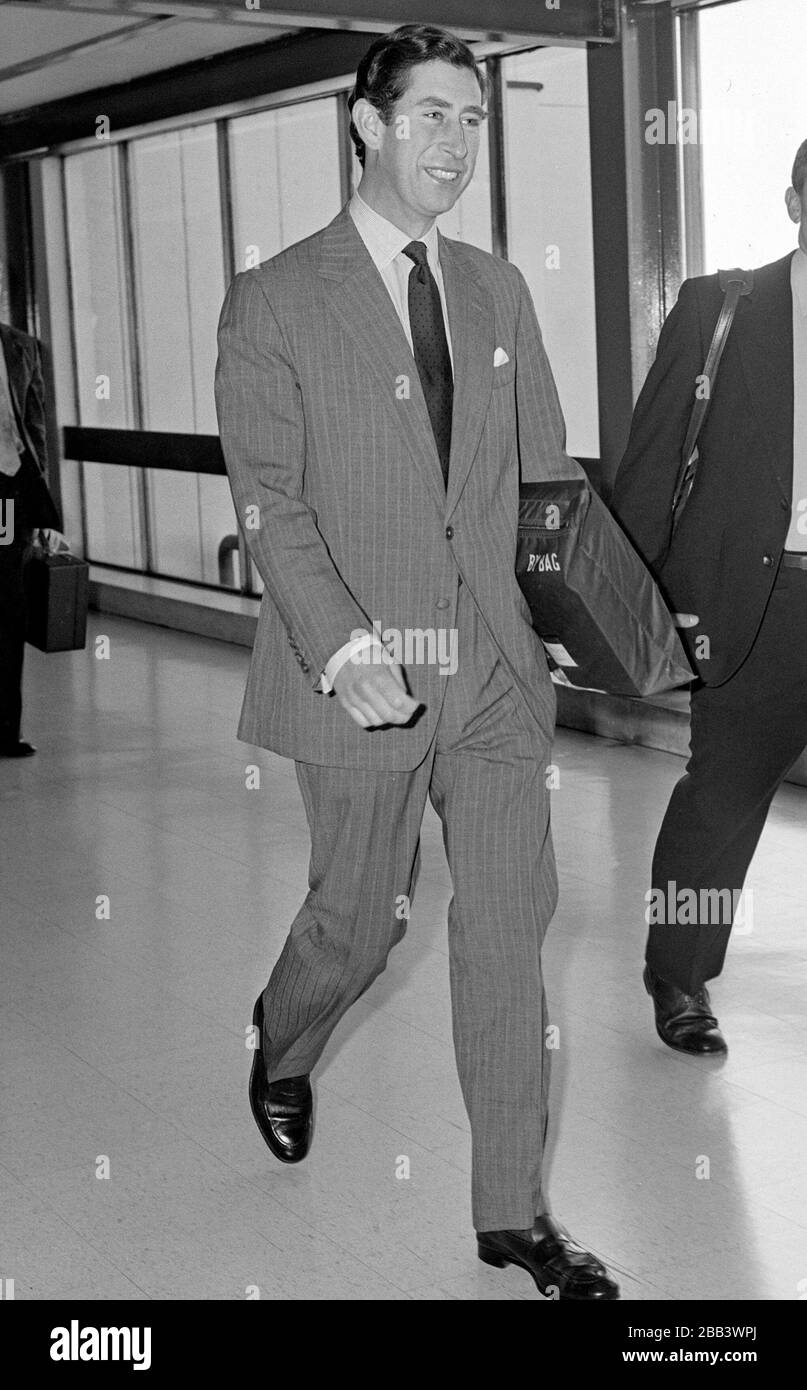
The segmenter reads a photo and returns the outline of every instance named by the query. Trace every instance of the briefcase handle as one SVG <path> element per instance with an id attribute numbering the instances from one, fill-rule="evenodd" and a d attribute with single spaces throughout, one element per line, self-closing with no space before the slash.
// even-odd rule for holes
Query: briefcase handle
<path id="1" fill-rule="evenodd" d="M 740 298 L 751 293 L 754 287 L 754 272 L 735 268 L 719 272 L 719 281 L 724 298 L 707 355 L 702 374 L 706 381 L 706 396 L 698 396 L 694 402 L 682 451 L 682 457 L 673 495 L 671 541 L 677 529 L 694 484 L 699 461 L 698 441 L 711 401 L 720 363 Z"/>

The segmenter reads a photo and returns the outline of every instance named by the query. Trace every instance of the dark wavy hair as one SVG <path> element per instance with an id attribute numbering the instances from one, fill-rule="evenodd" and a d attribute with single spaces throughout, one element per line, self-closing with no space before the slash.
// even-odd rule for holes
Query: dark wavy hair
<path id="1" fill-rule="evenodd" d="M 376 40 L 367 51 L 358 67 L 354 87 L 348 99 L 348 108 L 351 113 L 350 133 L 360 164 L 364 167 L 365 147 L 352 119 L 353 106 L 358 99 L 364 98 L 372 104 L 385 124 L 389 124 L 395 107 L 406 90 L 412 68 L 418 64 L 438 60 L 472 71 L 477 78 L 484 99 L 486 88 L 485 76 L 469 46 L 450 32 L 436 26 L 411 24 L 401 26 Z"/>
<path id="2" fill-rule="evenodd" d="M 795 157 L 792 171 L 791 184 L 801 198 L 807 195 L 807 153 L 807 139 L 801 143 Z"/>

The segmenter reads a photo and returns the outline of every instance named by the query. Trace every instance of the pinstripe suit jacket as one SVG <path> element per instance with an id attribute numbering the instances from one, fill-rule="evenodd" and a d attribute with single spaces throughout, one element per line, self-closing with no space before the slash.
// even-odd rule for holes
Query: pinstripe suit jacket
<path id="1" fill-rule="evenodd" d="M 449 478 L 447 492 L 415 361 L 387 290 L 345 208 L 329 226 L 256 268 L 235 276 L 220 316 L 216 395 L 221 440 L 238 517 L 265 587 L 239 728 L 238 737 L 303 762 L 353 768 L 403 770 L 418 766 L 434 734 L 448 679 L 432 659 L 405 665 L 411 691 L 426 707 L 407 728 L 360 729 L 336 701 L 315 689 L 328 659 L 360 628 L 423 630 L 454 627 L 460 573 L 532 717 L 550 739 L 556 705 L 545 657 L 514 575 L 519 481 L 579 475 L 582 470 L 566 453 L 562 414 L 529 292 L 517 268 L 470 245 L 439 238 L 453 350 L 455 380 Z M 497 346 L 509 355 L 506 364 L 493 367 Z"/>

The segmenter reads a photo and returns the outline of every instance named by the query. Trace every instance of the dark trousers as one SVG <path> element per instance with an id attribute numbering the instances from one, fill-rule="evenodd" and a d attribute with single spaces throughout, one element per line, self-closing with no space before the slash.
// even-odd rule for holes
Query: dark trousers
<path id="1" fill-rule="evenodd" d="M 652 886 L 668 901 L 680 902 L 682 890 L 694 890 L 698 910 L 689 922 L 691 908 L 661 917 L 650 927 L 646 956 L 652 969 L 690 995 L 722 970 L 734 914 L 725 910 L 731 900 L 735 907 L 774 795 L 786 774 L 807 745 L 807 571 L 781 567 L 752 651 L 735 675 L 721 687 L 700 687 L 692 693 L 691 753 L 685 774 L 675 787 L 657 840 L 652 867 Z"/>
<path id="2" fill-rule="evenodd" d="M 20 732 L 22 672 L 25 640 L 25 611 L 23 581 L 23 561 L 30 533 L 23 527 L 20 504 L 14 479 L 0 472 L 0 544 L 0 744 L 17 742 Z M 14 532 L 10 543 L 1 543 L 9 540 L 10 502 L 14 504 Z"/>

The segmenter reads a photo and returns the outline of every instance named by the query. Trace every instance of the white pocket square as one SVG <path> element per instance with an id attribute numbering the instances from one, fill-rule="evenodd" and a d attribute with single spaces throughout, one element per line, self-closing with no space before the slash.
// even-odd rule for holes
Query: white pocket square
<path id="1" fill-rule="evenodd" d="M 509 357 L 505 350 L 501 347 L 497 347 L 495 350 L 493 362 L 494 367 L 498 367 L 504 365 L 509 361 Z"/>

